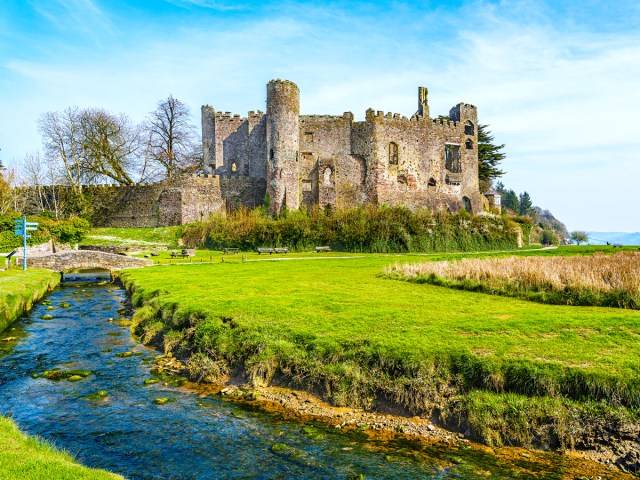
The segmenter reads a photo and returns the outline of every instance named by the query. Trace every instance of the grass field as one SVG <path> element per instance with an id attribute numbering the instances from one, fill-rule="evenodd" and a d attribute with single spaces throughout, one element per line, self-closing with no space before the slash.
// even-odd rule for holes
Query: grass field
<path id="1" fill-rule="evenodd" d="M 133 292 L 134 303 L 141 307 L 134 320 L 145 341 L 163 340 L 168 347 L 194 354 L 194 373 L 209 379 L 226 375 L 235 368 L 243 370 L 254 383 L 269 383 L 275 376 L 321 392 L 337 404 L 372 406 L 380 395 L 415 412 L 427 413 L 436 408 L 453 412 L 457 397 L 473 390 L 495 395 L 520 395 L 549 398 L 565 406 L 556 413 L 566 415 L 581 402 L 583 412 L 593 408 L 587 403 L 602 401 L 623 415 L 634 415 L 640 404 L 640 353 L 636 347 L 640 333 L 640 312 L 605 308 L 544 305 L 513 299 L 385 279 L 380 275 L 384 267 L 397 262 L 414 262 L 426 256 L 367 255 L 356 258 L 326 258 L 322 260 L 254 261 L 159 267 L 122 273 L 124 281 Z M 590 253 L 594 250 L 572 247 L 555 252 L 565 255 Z M 450 254 L 438 254 L 432 258 L 446 258 Z"/>
<path id="2" fill-rule="evenodd" d="M 33 304 L 38 300 L 48 291 L 58 284 L 60 277 L 59 273 L 40 269 L 29 269 L 25 271 L 17 269 L 13 269 L 5 271 L 0 271 L 0 332 L 4 330 L 9 324 L 15 320 L 25 311 L 29 310 Z"/>
<path id="3" fill-rule="evenodd" d="M 0 479 L 10 479 L 41 480 L 47 479 L 82 480 L 124 480 L 121 476 L 100 470 L 90 469 L 75 463 L 73 458 L 66 453 L 61 452 L 46 442 L 23 434 L 10 419 L 0 417 Z"/>
<path id="4" fill-rule="evenodd" d="M 172 247 L 177 245 L 177 241 L 182 231 L 182 227 L 177 226 L 173 227 L 145 228 L 92 228 L 81 243 L 85 245 L 112 246 L 111 245 L 146 248 L 155 247 Z"/>

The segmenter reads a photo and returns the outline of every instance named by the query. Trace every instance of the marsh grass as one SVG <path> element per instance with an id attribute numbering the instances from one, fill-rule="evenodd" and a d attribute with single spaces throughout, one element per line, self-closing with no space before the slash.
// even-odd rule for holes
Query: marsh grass
<path id="1" fill-rule="evenodd" d="M 565 256 L 543 257 L 539 256 L 498 258 L 468 258 L 457 261 L 449 261 L 397 264 L 384 270 L 387 275 L 420 283 L 427 283 L 461 289 L 494 294 L 519 297 L 544 303 L 614 307 L 640 309 L 640 253 L 627 251 L 611 255 L 599 254 L 588 256 Z"/>

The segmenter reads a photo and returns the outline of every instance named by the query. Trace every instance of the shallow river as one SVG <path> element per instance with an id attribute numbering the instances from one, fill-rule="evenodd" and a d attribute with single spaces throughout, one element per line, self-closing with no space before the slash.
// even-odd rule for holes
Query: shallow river
<path id="1" fill-rule="evenodd" d="M 128 327 L 118 324 L 126 293 L 116 286 L 84 283 L 65 283 L 33 308 L 28 317 L 17 322 L 0 335 L 0 415 L 11 416 L 25 432 L 42 436 L 73 454 L 82 464 L 111 470 L 131 479 L 202 479 L 235 478 L 277 479 L 392 478 L 483 478 L 491 471 L 491 478 L 561 478 L 562 466 L 545 467 L 547 474 L 541 476 L 537 467 L 524 459 L 504 466 L 493 456 L 474 450 L 452 450 L 441 447 L 426 447 L 416 443 L 379 443 L 362 433 L 345 433 L 320 425 L 301 424 L 211 396 L 204 398 L 183 388 L 166 386 L 163 382 L 149 384 L 153 358 L 156 352 L 138 344 L 130 337 Z M 91 374 L 77 381 L 44 379 L 41 373 L 58 368 L 62 372 L 87 369 Z M 172 402 L 162 405 L 153 403 L 157 398 L 170 398 Z M 87 398 L 99 391 L 107 392 L 103 398 Z M 131 356 L 116 356 L 126 352 L 134 352 Z M 274 447 L 283 444 L 290 448 Z"/>

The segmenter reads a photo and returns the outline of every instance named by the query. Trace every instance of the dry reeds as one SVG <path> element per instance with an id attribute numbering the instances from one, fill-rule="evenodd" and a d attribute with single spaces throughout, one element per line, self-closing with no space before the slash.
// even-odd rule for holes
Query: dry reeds
<path id="1" fill-rule="evenodd" d="M 497 294 L 522 297 L 546 303 L 611 306 L 636 309 L 640 308 L 640 253 L 630 252 L 620 252 L 613 255 L 598 254 L 591 256 L 543 256 L 473 259 L 464 259 L 457 261 L 426 262 L 415 264 L 396 265 L 384 271 L 388 275 L 414 281 Z"/>

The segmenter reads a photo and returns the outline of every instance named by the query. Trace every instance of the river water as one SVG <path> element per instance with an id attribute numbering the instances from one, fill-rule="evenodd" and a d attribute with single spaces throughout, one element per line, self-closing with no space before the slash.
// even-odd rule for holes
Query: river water
<path id="1" fill-rule="evenodd" d="M 563 465 L 540 467 L 523 459 L 504 466 L 494 456 L 475 450 L 453 450 L 442 447 L 428 447 L 412 442 L 391 443 L 372 440 L 363 433 L 346 433 L 320 425 L 302 424 L 212 396 L 204 397 L 182 388 L 169 386 L 165 380 L 152 384 L 152 359 L 157 353 L 131 340 L 128 327 L 120 323 L 126 293 L 115 285 L 81 282 L 64 283 L 32 309 L 28 317 L 21 319 L 0 335 L 0 415 L 11 416 L 26 433 L 42 436 L 76 456 L 78 461 L 88 466 L 107 469 L 131 479 L 335 479 L 366 478 L 412 479 L 484 478 L 491 471 L 491 478 L 562 478 Z M 91 371 L 89 375 L 77 380 L 44 378 L 42 373 L 56 369 L 62 373 L 77 370 Z M 161 406 L 153 402 L 160 397 L 171 401 Z"/>

